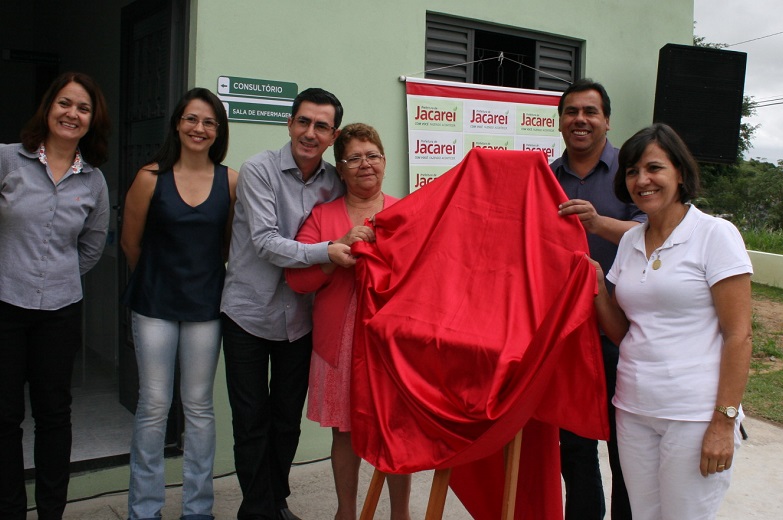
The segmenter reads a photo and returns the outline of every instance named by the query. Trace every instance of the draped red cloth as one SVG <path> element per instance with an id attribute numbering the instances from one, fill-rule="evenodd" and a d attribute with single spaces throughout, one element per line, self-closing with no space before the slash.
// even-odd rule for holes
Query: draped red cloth
<path id="1" fill-rule="evenodd" d="M 475 519 L 494 519 L 500 517 L 504 477 L 502 448 L 524 427 L 516 519 L 562 519 L 558 427 L 563 427 L 585 437 L 608 438 L 606 399 L 600 344 L 594 315 L 595 269 L 586 261 L 587 241 L 577 217 L 560 218 L 556 207 L 566 198 L 541 153 L 473 149 L 457 167 L 375 216 L 376 243 L 356 243 L 358 312 L 354 343 L 352 383 L 352 442 L 357 453 L 384 473 L 410 473 L 426 469 L 452 468 L 451 487 Z"/>

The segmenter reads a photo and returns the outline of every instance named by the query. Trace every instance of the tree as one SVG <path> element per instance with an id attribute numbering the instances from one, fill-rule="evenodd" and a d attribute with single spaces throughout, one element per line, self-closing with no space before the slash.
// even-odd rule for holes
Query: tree
<path id="1" fill-rule="evenodd" d="M 779 230 L 783 229 L 783 160 L 777 165 L 755 159 L 743 161 L 738 165 L 723 165 L 724 171 L 705 180 L 705 196 L 698 201 L 698 206 L 708 206 L 713 213 L 727 217 L 739 227 L 743 229 L 756 229 Z M 708 172 L 709 168 L 704 168 L 704 173 Z"/>
<path id="2" fill-rule="evenodd" d="M 741 160 L 746 152 L 749 152 L 752 147 L 752 140 L 755 133 L 760 125 L 753 125 L 746 121 L 746 119 L 756 114 L 756 104 L 753 100 L 752 96 L 743 95 L 743 101 L 742 105 L 740 131 L 738 150 L 738 160 Z"/>
<path id="3" fill-rule="evenodd" d="M 702 47 L 720 49 L 728 47 L 728 44 L 720 43 L 714 43 L 706 42 L 704 37 L 699 36 L 694 33 L 693 40 L 693 45 L 698 47 Z M 695 30 L 696 22 L 694 22 L 694 32 Z"/>
<path id="4" fill-rule="evenodd" d="M 751 96 L 743 96 L 738 152 L 736 160 L 733 164 L 712 164 L 700 163 L 703 191 L 703 196 L 697 202 L 699 206 L 706 207 L 714 213 L 727 217 L 741 229 L 772 230 L 783 230 L 783 159 L 777 165 L 755 159 L 747 161 L 742 158 L 752 147 L 752 139 L 759 125 L 752 125 L 745 120 L 755 114 L 755 104 Z M 705 42 L 703 37 L 694 35 L 694 46 L 722 49 L 728 46 L 725 44 L 717 44 Z"/>

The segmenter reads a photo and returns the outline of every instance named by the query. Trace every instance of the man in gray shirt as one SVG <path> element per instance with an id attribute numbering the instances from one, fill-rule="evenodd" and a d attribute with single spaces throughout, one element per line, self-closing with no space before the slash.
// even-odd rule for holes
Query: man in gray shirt
<path id="1" fill-rule="evenodd" d="M 279 150 L 262 152 L 248 159 L 240 168 L 228 266 L 222 298 L 223 343 L 229 399 L 232 408 L 235 464 L 243 496 L 237 519 L 297 520 L 287 507 L 286 499 L 290 494 L 288 475 L 299 442 L 301 415 L 307 391 L 312 341 L 312 296 L 296 294 L 286 284 L 283 270 L 331 262 L 347 268 L 355 263 L 348 246 L 337 243 L 302 244 L 293 239 L 315 205 L 333 200 L 343 195 L 344 189 L 334 167 L 322 160 L 322 155 L 334 142 L 338 135 L 343 112 L 342 106 L 334 95 L 322 89 L 310 88 L 300 93 L 294 101 L 288 124 L 290 141 Z"/>

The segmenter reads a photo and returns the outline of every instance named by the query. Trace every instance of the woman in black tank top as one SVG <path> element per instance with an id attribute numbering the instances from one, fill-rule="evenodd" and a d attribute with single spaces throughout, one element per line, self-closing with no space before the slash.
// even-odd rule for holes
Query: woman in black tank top
<path id="1" fill-rule="evenodd" d="M 172 114 L 166 141 L 155 157 L 137 173 L 125 199 L 121 244 L 133 275 L 121 299 L 130 309 L 139 376 L 139 397 L 131 446 L 129 501 L 129 519 L 160 518 L 165 496 L 163 449 L 167 418 L 172 399 L 175 368 L 179 359 L 181 399 L 185 416 L 182 519 L 212 518 L 213 493 L 212 476 L 215 448 L 215 431 L 212 392 L 221 339 L 219 311 L 235 196 L 237 172 L 221 164 L 228 147 L 228 121 L 222 102 L 208 89 L 196 88 L 185 94 Z"/>

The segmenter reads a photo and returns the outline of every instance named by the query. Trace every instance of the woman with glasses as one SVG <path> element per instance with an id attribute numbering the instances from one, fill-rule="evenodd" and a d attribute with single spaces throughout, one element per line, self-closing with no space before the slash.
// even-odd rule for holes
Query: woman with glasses
<path id="1" fill-rule="evenodd" d="M 128 517 L 132 519 L 160 519 L 165 497 L 163 453 L 167 419 L 172 399 L 175 367 L 179 358 L 181 399 L 185 416 L 182 520 L 212 519 L 213 492 L 212 475 L 215 450 L 215 429 L 212 393 L 221 340 L 219 310 L 235 197 L 237 172 L 221 164 L 227 153 L 229 135 L 226 113 L 220 100 L 207 89 L 195 88 L 185 94 L 172 114 L 165 142 L 151 162 L 139 171 L 126 195 L 121 243 L 132 275 L 122 301 L 130 308 L 139 377 L 139 395 L 131 448 Z"/>
<path id="2" fill-rule="evenodd" d="M 350 400 L 351 359 L 356 308 L 355 274 L 353 268 L 342 268 L 330 263 L 303 269 L 286 269 L 286 280 L 292 289 L 301 293 L 315 292 L 313 315 L 313 349 L 310 372 L 307 417 L 325 427 L 331 427 L 333 439 L 331 457 L 338 500 L 337 520 L 355 520 L 360 459 L 351 447 Z M 372 227 L 366 225 L 367 221 L 398 200 L 381 192 L 386 163 L 382 142 L 376 130 L 367 124 L 356 123 L 344 127 L 334 144 L 337 171 L 346 187 L 346 194 L 337 200 L 315 207 L 297 235 L 297 240 L 304 243 L 331 241 L 350 245 L 357 241 L 372 241 L 375 237 Z M 408 502 L 410 487 L 410 475 L 388 475 L 391 501 L 391 518 L 395 520 L 409 520 Z"/>
<path id="3" fill-rule="evenodd" d="M 106 161 L 110 127 L 109 114 L 103 94 L 93 79 L 83 73 L 69 72 L 56 78 L 44 95 L 36 112 L 21 132 L 21 144 L 0 144 L 0 519 L 25 520 L 27 512 L 21 424 L 25 416 L 25 383 L 29 389 L 30 405 L 35 424 L 34 457 L 37 519 L 61 519 L 66 505 L 72 437 L 71 420 L 71 379 L 75 357 L 82 345 L 82 276 L 98 263 L 103 251 L 109 222 L 110 206 L 107 185 L 99 166 Z"/>

